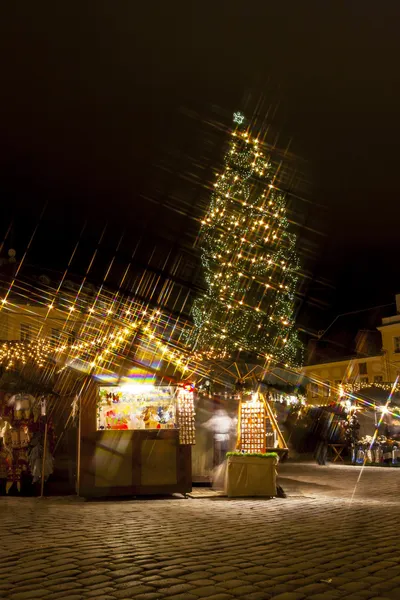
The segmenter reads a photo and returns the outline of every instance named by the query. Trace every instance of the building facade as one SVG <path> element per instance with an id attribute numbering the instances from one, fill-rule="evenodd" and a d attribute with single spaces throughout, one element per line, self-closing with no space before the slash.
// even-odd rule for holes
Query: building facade
<path id="1" fill-rule="evenodd" d="M 343 388 L 358 390 L 363 388 L 376 386 L 380 387 L 385 384 L 393 383 L 400 374 L 400 293 L 396 298 L 397 315 L 383 318 L 381 324 L 373 334 L 379 333 L 381 337 L 381 351 L 368 354 L 368 349 L 362 342 L 366 337 L 360 334 L 357 346 L 358 352 L 354 356 L 317 361 L 304 367 L 302 372 L 308 382 L 306 386 L 307 394 L 307 400 L 310 404 L 323 405 L 336 400 L 343 392 Z"/>

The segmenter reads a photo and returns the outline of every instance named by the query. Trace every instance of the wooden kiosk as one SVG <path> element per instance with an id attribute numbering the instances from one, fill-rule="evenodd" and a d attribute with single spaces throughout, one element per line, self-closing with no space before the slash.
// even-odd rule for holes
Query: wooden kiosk
<path id="1" fill-rule="evenodd" d="M 277 495 L 276 476 L 276 468 L 278 457 L 287 453 L 286 445 L 273 412 L 266 397 L 260 393 L 254 392 L 248 400 L 242 396 L 239 401 L 237 453 L 228 453 L 228 457 L 225 486 L 228 497 L 272 497 Z"/>
<path id="2" fill-rule="evenodd" d="M 157 495 L 177 493 L 186 494 L 192 490 L 191 461 L 191 446 L 194 442 L 194 390 L 189 386 L 131 385 L 103 387 L 92 382 L 81 399 L 80 436 L 77 485 L 77 493 L 83 497 Z"/>

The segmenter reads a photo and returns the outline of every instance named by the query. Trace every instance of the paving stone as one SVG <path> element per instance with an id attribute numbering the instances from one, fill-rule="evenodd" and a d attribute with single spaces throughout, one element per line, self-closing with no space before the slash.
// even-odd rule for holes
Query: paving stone
<path id="1" fill-rule="evenodd" d="M 209 570 L 213 572 L 213 573 L 220 574 L 233 571 L 232 570 L 232 568 L 227 566 L 221 566 L 217 567 L 214 567 Z"/>
<path id="2" fill-rule="evenodd" d="M 207 595 L 207 600 L 231 600 L 235 597 L 229 594 L 225 593 L 218 593 L 208 596 Z"/>
<path id="3" fill-rule="evenodd" d="M 96 595 L 95 600 L 115 600 L 115 597 L 111 595 L 103 594 L 99 596 L 97 596 Z M 137 600 L 140 598 L 138 596 Z M 143 600 L 145 599 L 141 599 L 139 600 Z M 150 598 L 149 600 L 151 600 Z M 157 600 L 156 598 L 155 600 Z"/>
<path id="4" fill-rule="evenodd" d="M 49 580 L 56 580 L 60 577 L 64 578 L 69 577 L 74 577 L 74 578 L 81 573 L 79 570 L 75 569 L 71 569 L 69 570 L 65 570 L 65 571 L 48 574 L 47 576 Z"/>
<path id="5" fill-rule="evenodd" d="M 30 572 L 29 574 L 21 575 L 16 575 L 12 574 L 11 576 L 4 576 L 11 582 L 15 585 L 22 582 L 25 583 L 30 583 L 33 585 L 38 582 L 41 582 L 45 576 L 45 574 L 43 571 L 38 573 Z M 32 577 L 29 576 L 32 575 Z"/>
<path id="6" fill-rule="evenodd" d="M 21 592 L 13 593 L 10 596 L 11 600 L 30 600 L 35 598 L 39 598 L 46 597 L 50 592 L 47 590 L 41 589 L 37 589 L 35 590 L 30 590 Z"/>
<path id="7" fill-rule="evenodd" d="M 228 596 L 229 598 L 234 597 L 230 590 L 228 593 L 226 589 L 217 586 L 203 586 L 205 587 L 194 588 L 189 592 L 197 597 L 205 597 L 210 598 L 208 597 L 214 596 L 218 594 L 222 595 L 224 594 Z"/>
<path id="8" fill-rule="evenodd" d="M 198 597 L 193 595 L 194 594 L 187 593 L 184 593 L 175 595 L 169 597 L 168 600 L 198 600 Z"/>
<path id="9" fill-rule="evenodd" d="M 396 587 L 396 588 L 390 591 L 385 592 L 385 594 L 388 600 L 398 600 L 400 597 L 400 588 L 398 587 Z"/>
<path id="10" fill-rule="evenodd" d="M 166 578 L 162 577 L 159 579 L 151 581 L 151 585 L 157 588 L 166 588 L 183 583 L 186 583 L 185 579 L 182 580 L 177 578 Z"/>
<path id="11" fill-rule="evenodd" d="M 244 585 L 228 590 L 235 596 L 241 598 L 246 598 L 248 594 L 258 592 L 259 588 L 249 585 Z"/>
<path id="12" fill-rule="evenodd" d="M 152 582 L 162 581 L 163 579 L 166 580 L 160 575 L 152 575 L 150 576 L 140 577 L 140 581 L 144 584 L 152 584 Z M 139 577 L 136 575 L 132 577 Z"/>
<path id="13" fill-rule="evenodd" d="M 188 581 L 195 580 L 205 579 L 209 579 L 212 575 L 213 574 L 207 571 L 196 571 L 194 572 L 193 572 L 183 576 L 184 579 Z M 214 577 L 214 579 L 217 579 L 218 575 L 217 577 Z"/>
<path id="14" fill-rule="evenodd" d="M 283 594 L 284 593 L 291 592 L 296 589 L 294 585 L 287 583 L 282 583 L 276 584 L 270 580 L 262 584 L 263 583 L 257 584 L 261 587 L 265 589 L 268 593 L 272 593 L 275 595 Z"/>
<path id="15" fill-rule="evenodd" d="M 369 600 L 373 595 L 374 597 L 375 593 L 370 591 L 371 590 L 362 590 L 355 593 L 353 592 L 344 596 L 347 598 L 353 598 L 353 597 L 359 600 Z"/>
<path id="16" fill-rule="evenodd" d="M 398 584 L 392 580 L 388 580 L 390 581 L 383 581 L 379 583 L 369 586 L 369 589 L 375 593 L 381 593 L 389 591 L 396 587 L 400 587 L 396 585 Z"/>
<path id="17" fill-rule="evenodd" d="M 118 569 L 110 571 L 110 575 L 114 578 L 117 578 L 125 576 L 130 575 L 141 573 L 143 572 L 143 570 L 139 568 L 135 568 L 134 566 L 132 566 L 122 569 Z"/>
<path id="18" fill-rule="evenodd" d="M 310 595 L 324 592 L 332 590 L 328 584 L 320 583 L 313 583 L 315 584 L 310 584 L 303 587 L 301 587 L 297 588 L 297 592 L 303 593 L 304 594 L 308 596 L 309 595 Z M 341 586 L 341 590 L 345 588 L 345 586 Z M 355 588 L 354 592 L 357 589 L 362 589 L 360 588 Z"/>
<path id="19" fill-rule="evenodd" d="M 76 597 L 83 598 L 83 594 L 82 596 L 77 590 L 72 591 L 71 589 L 70 591 L 56 592 L 50 594 L 50 595 L 46 596 L 46 600 L 68 600 L 72 597 Z M 95 600 L 98 600 L 97 596 Z"/>
<path id="20" fill-rule="evenodd" d="M 178 577 L 180 576 L 189 574 L 190 569 L 175 568 L 175 567 L 171 569 L 167 567 L 167 568 L 164 569 L 166 576 L 171 577 Z"/>
<path id="21" fill-rule="evenodd" d="M 256 500 L 197 499 L 185 504 L 174 499 L 87 503 L 79 505 L 49 498 L 45 506 L 34 499 L 0 497 L 0 597 L 9 600 L 17 594 L 30 593 L 31 600 L 63 600 L 73 596 L 89 600 L 104 597 L 114 600 L 134 599 L 147 600 L 196 600 L 223 595 L 231 600 L 292 599 L 303 595 L 313 600 L 368 600 L 374 596 L 394 600 L 400 600 L 400 571 L 397 535 L 392 523 L 397 522 L 399 471 L 394 469 L 365 469 L 355 489 L 361 469 L 337 465 L 326 467 L 285 463 L 278 467 L 286 478 L 288 498 L 271 502 Z M 321 588 L 321 579 L 333 579 L 331 585 Z M 291 496 L 290 481 L 296 481 L 296 494 Z M 348 503 L 356 488 L 348 519 Z M 307 480 L 305 496 L 301 490 Z M 35 596 L 41 587 L 41 597 Z"/>
<path id="22" fill-rule="evenodd" d="M 302 600 L 307 597 L 305 595 L 300 593 L 299 593 L 288 592 L 277 595 L 278 596 L 273 596 L 274 600 Z"/>
<path id="23" fill-rule="evenodd" d="M 160 598 L 162 596 L 171 596 L 181 594 L 188 592 L 191 592 L 195 587 L 196 586 L 186 583 L 182 583 L 168 587 L 158 589 L 159 594 Z"/>
<path id="24" fill-rule="evenodd" d="M 246 600 L 268 600 L 273 597 L 269 594 L 265 592 L 260 591 L 258 592 L 251 593 L 247 595 L 246 596 Z"/>
<path id="25" fill-rule="evenodd" d="M 131 574 L 133 575 L 128 575 L 114 579 L 115 578 L 110 578 L 110 582 L 114 585 L 119 586 L 124 583 L 131 582 L 132 585 L 139 581 L 145 583 L 143 580 L 142 576 L 139 574 Z M 151 579 L 156 581 L 158 578 L 154 579 L 155 576 L 151 576 Z"/>
<path id="26" fill-rule="evenodd" d="M 86 578 L 76 578 L 78 579 L 76 580 L 84 586 L 91 586 L 95 584 L 105 583 L 106 582 L 110 582 L 111 578 L 109 576 L 103 575 L 96 575 L 98 576 L 94 576 Z"/>
<path id="27" fill-rule="evenodd" d="M 235 579 L 231 579 L 220 583 L 221 586 L 227 589 L 230 589 L 245 586 L 247 581 Z"/>
<path id="28" fill-rule="evenodd" d="M 221 582 L 229 581 L 233 579 L 236 579 L 237 575 L 237 570 L 233 570 L 229 571 L 226 571 L 217 575 L 213 576 L 212 578 L 214 581 Z"/>
<path id="29" fill-rule="evenodd" d="M 70 581 L 57 584 L 53 580 L 52 585 L 48 586 L 49 589 L 58 592 L 68 591 L 74 589 L 79 589 L 83 586 L 82 585 L 81 583 L 74 580 L 75 581 Z"/>
<path id="30" fill-rule="evenodd" d="M 50 590 L 56 592 L 60 592 L 72 590 L 72 589 L 77 590 L 82 588 L 82 585 L 71 578 L 71 579 L 66 580 L 58 582 L 54 581 L 51 581 L 51 585 L 49 585 L 50 581 L 46 584 L 46 587 Z"/>
<path id="31" fill-rule="evenodd" d="M 308 600 L 334 600 L 343 598 L 343 594 L 341 591 L 335 590 L 331 590 L 333 591 L 328 591 L 318 594 L 310 596 Z"/>
<path id="32" fill-rule="evenodd" d="M 264 581 L 265 579 L 265 573 L 263 574 L 257 574 L 253 573 L 255 574 L 247 575 L 243 576 L 243 580 L 247 582 L 252 582 L 256 583 L 257 582 Z"/>
<path id="33" fill-rule="evenodd" d="M 26 585 L 13 586 L 11 590 L 10 589 L 9 594 L 22 594 L 26 592 L 33 592 L 44 591 L 44 595 L 51 593 L 50 590 L 46 590 L 43 585 L 43 583 L 41 584 L 37 584 L 33 586 L 29 585 L 30 584 Z"/>
<path id="34" fill-rule="evenodd" d="M 102 586 L 104 587 L 101 588 L 101 592 L 99 592 L 99 588 L 94 589 L 90 589 L 86 588 L 85 591 L 85 596 L 92 598 L 95 598 L 95 600 L 99 599 L 98 598 L 99 593 L 103 594 L 101 595 L 109 594 L 111 595 L 115 588 L 107 587 Z"/>

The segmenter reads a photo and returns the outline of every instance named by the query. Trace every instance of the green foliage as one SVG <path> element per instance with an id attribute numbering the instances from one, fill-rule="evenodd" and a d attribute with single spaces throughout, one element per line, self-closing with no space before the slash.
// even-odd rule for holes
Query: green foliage
<path id="1" fill-rule="evenodd" d="M 297 238 L 290 230 L 285 197 L 274 185 L 276 173 L 257 140 L 251 137 L 242 127 L 234 131 L 225 158 L 225 167 L 218 177 L 213 190 L 208 211 L 204 217 L 200 234 L 200 244 L 207 291 L 195 301 L 192 312 L 195 328 L 188 341 L 198 355 L 207 358 L 228 358 L 239 352 L 251 354 L 291 366 L 297 366 L 301 361 L 301 346 L 294 323 L 295 295 L 300 267 L 296 249 Z"/>
<path id="2" fill-rule="evenodd" d="M 249 458 L 256 457 L 266 459 L 278 458 L 278 454 L 274 452 L 262 453 L 244 453 L 237 451 L 226 452 L 226 458 L 233 457 Z"/>

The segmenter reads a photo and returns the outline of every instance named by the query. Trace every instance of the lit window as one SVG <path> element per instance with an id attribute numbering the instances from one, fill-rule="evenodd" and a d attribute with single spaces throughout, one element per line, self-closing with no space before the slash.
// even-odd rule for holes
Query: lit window
<path id="1" fill-rule="evenodd" d="M 396 353 L 400 353 L 400 336 L 397 336 L 393 338 L 394 342 L 394 352 Z"/>
<path id="2" fill-rule="evenodd" d="M 374 381 L 375 383 L 379 383 L 383 382 L 383 376 L 379 375 L 375 375 L 374 377 Z"/>
<path id="3" fill-rule="evenodd" d="M 316 383 L 311 383 L 310 387 L 311 391 L 311 396 L 314 398 L 318 396 L 319 388 L 318 384 Z"/>
<path id="4" fill-rule="evenodd" d="M 364 385 L 369 383 L 369 380 L 367 376 L 363 376 L 365 377 L 360 377 L 360 383 Z"/>

